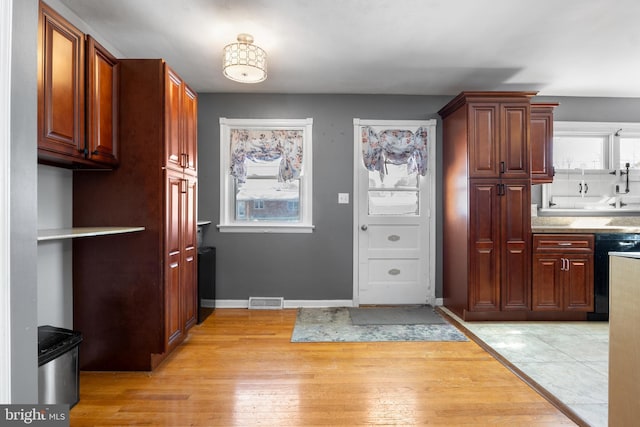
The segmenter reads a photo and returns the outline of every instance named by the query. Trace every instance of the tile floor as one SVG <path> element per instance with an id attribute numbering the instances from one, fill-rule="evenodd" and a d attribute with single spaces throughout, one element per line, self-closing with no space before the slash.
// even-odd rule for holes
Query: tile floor
<path id="1" fill-rule="evenodd" d="M 574 411 L 580 418 L 593 427 L 607 426 L 608 408 L 608 322 L 465 322 L 445 308 L 440 307 L 525 374 Z"/>

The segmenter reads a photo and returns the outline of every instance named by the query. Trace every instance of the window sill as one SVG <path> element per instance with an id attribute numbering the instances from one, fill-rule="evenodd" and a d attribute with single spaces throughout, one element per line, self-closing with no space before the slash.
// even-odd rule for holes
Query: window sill
<path id="1" fill-rule="evenodd" d="M 218 224 L 217 227 L 220 232 L 251 233 L 312 233 L 316 226 L 312 225 L 292 224 L 293 225 L 281 224 L 272 225 L 260 224 L 251 225 L 247 224 Z"/>

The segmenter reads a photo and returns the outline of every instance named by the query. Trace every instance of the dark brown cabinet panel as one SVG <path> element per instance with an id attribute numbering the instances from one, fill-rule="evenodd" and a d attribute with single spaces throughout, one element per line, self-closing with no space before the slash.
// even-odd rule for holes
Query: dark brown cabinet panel
<path id="1" fill-rule="evenodd" d="M 530 202 L 530 184 L 528 180 L 503 180 L 500 185 L 502 185 L 502 190 L 500 218 L 502 228 L 503 254 L 503 259 L 501 271 L 502 299 L 502 310 L 530 310 L 530 304 L 531 245 Z"/>
<path id="2" fill-rule="evenodd" d="M 83 332 L 84 341 L 80 359 L 81 370 L 151 370 L 184 340 L 190 327 L 196 323 L 197 297 L 197 245 L 196 240 L 197 176 L 169 162 L 170 147 L 179 147 L 184 136 L 185 113 L 181 101 L 174 102 L 176 93 L 165 90 L 173 86 L 167 82 L 181 81 L 161 59 L 125 59 L 119 61 L 119 166 L 110 172 L 98 174 L 79 170 L 74 171 L 74 226 L 129 224 L 146 227 L 144 231 L 127 238 L 127 243 L 117 246 L 105 244 L 109 239 L 76 239 L 73 253 L 74 285 L 74 328 Z M 196 112 L 196 104 L 190 111 Z"/>
<path id="3" fill-rule="evenodd" d="M 185 83 L 183 95 L 183 138 L 183 165 L 185 172 L 194 175 L 197 173 L 197 123 L 197 95 Z"/>
<path id="4" fill-rule="evenodd" d="M 500 206 L 498 198 L 498 184 L 491 182 L 471 182 L 470 187 L 470 239 L 472 247 L 470 257 L 471 269 L 469 279 L 469 310 L 476 311 L 491 311 L 500 309 L 500 280 L 499 273 L 501 247 L 500 242 L 500 233 L 499 212 Z"/>
<path id="5" fill-rule="evenodd" d="M 594 235 L 553 235 L 534 235 L 533 242 L 534 253 L 533 260 L 532 289 L 533 311 L 578 311 L 589 312 L 594 310 L 594 287 L 593 276 L 594 262 L 593 257 Z"/>
<path id="6" fill-rule="evenodd" d="M 444 305 L 466 320 L 482 319 L 486 320 L 506 318 L 531 311 L 531 252 L 529 144 L 530 98 L 535 94 L 531 92 L 463 92 L 438 112 L 443 118 L 443 272 L 443 289 Z"/>
<path id="7" fill-rule="evenodd" d="M 118 87 L 119 83 L 118 60 L 90 36 L 87 36 L 86 49 L 86 56 L 87 60 L 86 73 L 87 90 L 86 94 L 87 150 L 86 155 L 88 159 L 100 163 L 113 166 L 118 165 Z"/>
<path id="8" fill-rule="evenodd" d="M 531 104 L 531 128 L 530 132 L 531 150 L 531 178 L 533 184 L 548 183 L 553 182 L 554 171 L 553 168 L 553 114 L 554 108 L 559 104 L 555 103 L 548 104 Z"/>
<path id="9" fill-rule="evenodd" d="M 40 3 L 38 49 L 38 151 L 40 159 L 54 161 L 59 158 L 67 158 L 68 162 L 77 161 L 84 162 L 85 113 L 84 34 L 72 25 L 44 3 Z"/>

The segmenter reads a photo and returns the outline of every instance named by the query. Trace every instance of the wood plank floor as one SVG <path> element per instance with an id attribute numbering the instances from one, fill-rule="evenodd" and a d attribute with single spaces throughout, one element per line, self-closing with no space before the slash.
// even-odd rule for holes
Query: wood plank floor
<path id="1" fill-rule="evenodd" d="M 289 343 L 297 310 L 217 309 L 204 323 L 193 328 L 188 339 L 153 373 L 81 372 L 80 401 L 70 412 L 70 426 L 144 425 L 159 426 L 263 426 L 454 425 L 552 426 L 575 424 L 472 341 L 467 342 L 347 343 Z"/>

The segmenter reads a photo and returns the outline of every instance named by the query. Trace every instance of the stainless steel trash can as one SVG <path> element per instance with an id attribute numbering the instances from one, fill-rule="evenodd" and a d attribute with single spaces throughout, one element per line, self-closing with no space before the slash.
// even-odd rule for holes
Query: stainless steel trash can
<path id="1" fill-rule="evenodd" d="M 38 397 L 38 404 L 68 404 L 71 409 L 79 400 L 79 362 L 78 358 L 79 346 L 82 340 L 82 333 L 66 329 L 46 325 L 38 327 L 38 378 L 39 382 Z"/>

